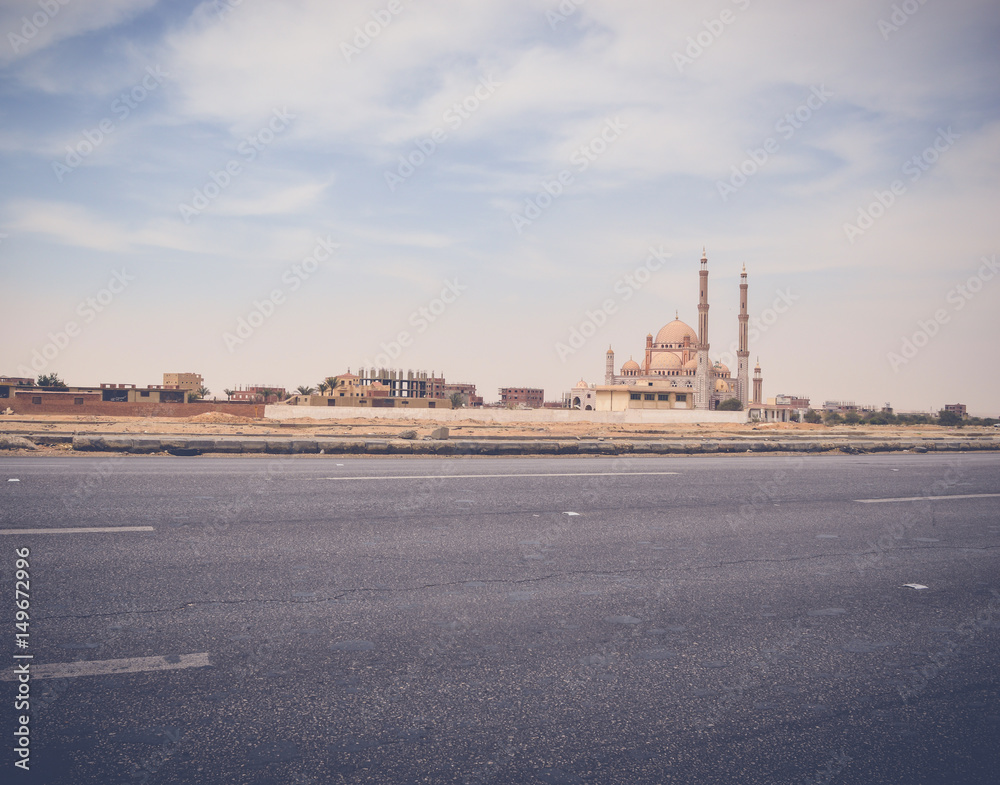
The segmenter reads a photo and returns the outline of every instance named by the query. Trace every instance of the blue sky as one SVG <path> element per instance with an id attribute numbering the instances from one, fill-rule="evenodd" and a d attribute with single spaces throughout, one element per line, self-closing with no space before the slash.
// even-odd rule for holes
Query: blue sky
<path id="1" fill-rule="evenodd" d="M 421 2 L 9 0 L 0 9 L 0 302 L 5 321 L 0 373 L 57 372 L 71 384 L 160 383 L 163 371 L 199 371 L 213 392 L 255 383 L 296 387 L 368 362 L 443 372 L 451 381 L 474 382 L 489 401 L 503 385 L 541 386 L 551 400 L 580 379 L 602 383 L 606 348 L 614 346 L 617 364 L 642 353 L 644 337 L 675 317 L 696 324 L 697 262 L 706 246 L 711 274 L 711 354 L 725 354 L 735 339 L 739 271 L 747 264 L 751 314 L 763 324 L 750 349 L 763 367 L 765 396 L 790 393 L 924 410 L 960 400 L 982 415 L 1000 412 L 995 344 L 1000 312 L 998 53 L 1000 10 L 986 0 L 821 3 L 754 0 L 666 3 L 633 0 Z M 651 247 L 666 261 L 647 266 Z"/>

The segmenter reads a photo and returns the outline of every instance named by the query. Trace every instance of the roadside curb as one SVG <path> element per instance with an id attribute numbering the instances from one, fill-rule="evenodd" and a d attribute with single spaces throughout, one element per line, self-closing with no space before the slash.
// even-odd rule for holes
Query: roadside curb
<path id="1" fill-rule="evenodd" d="M 72 450 L 84 452 L 118 452 L 144 454 L 167 452 L 236 454 L 417 455 L 474 455 L 497 456 L 536 455 L 624 455 L 728 454 L 790 452 L 799 453 L 818 453 L 838 451 L 848 454 L 884 452 L 999 451 L 999 438 L 880 440 L 722 439 L 709 440 L 693 439 L 658 440 L 562 440 L 540 439 L 506 440 L 425 439 L 415 440 L 393 439 L 324 438 L 304 439 L 285 437 L 250 438 L 228 437 L 158 437 L 110 435 L 77 435 L 72 437 Z M 57 440 L 65 444 L 69 438 Z"/>

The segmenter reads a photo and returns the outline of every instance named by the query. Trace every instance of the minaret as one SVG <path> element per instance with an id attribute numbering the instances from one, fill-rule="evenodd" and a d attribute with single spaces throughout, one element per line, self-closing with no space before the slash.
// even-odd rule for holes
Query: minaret
<path id="1" fill-rule="evenodd" d="M 708 325 L 708 280 L 707 255 L 703 247 L 703 252 L 699 274 L 699 284 L 700 292 L 698 308 L 698 343 L 697 350 L 698 362 L 695 381 L 695 409 L 709 409 L 711 405 L 711 376 L 708 356 L 709 348 Z"/>
<path id="2" fill-rule="evenodd" d="M 762 404 L 762 381 L 761 370 L 758 357 L 754 371 L 753 386 L 753 403 L 758 404 Z"/>
<path id="3" fill-rule="evenodd" d="M 609 385 L 614 383 L 614 353 L 610 345 L 606 355 L 606 365 L 605 384 Z"/>
<path id="4" fill-rule="evenodd" d="M 653 337 L 651 333 L 648 333 L 646 337 L 645 354 L 644 375 L 650 375 L 651 358 L 653 341 Z"/>
<path id="5" fill-rule="evenodd" d="M 738 319 L 739 329 L 739 338 L 737 356 L 737 385 L 738 397 L 745 411 L 749 402 L 749 377 L 748 359 L 749 355 L 748 344 L 748 324 L 747 295 L 748 289 L 746 268 L 744 263 L 740 279 L 740 310 Z"/>

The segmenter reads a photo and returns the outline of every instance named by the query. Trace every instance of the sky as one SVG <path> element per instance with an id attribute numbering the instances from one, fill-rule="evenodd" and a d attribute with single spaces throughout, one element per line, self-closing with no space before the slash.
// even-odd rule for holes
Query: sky
<path id="1" fill-rule="evenodd" d="M 0 11 L 0 375 L 58 374 L 70 385 L 162 383 L 163 372 L 200 372 L 213 394 L 251 384 L 297 388 L 365 365 L 434 371 L 453 382 L 474 383 L 489 403 L 501 386 L 541 386 L 552 401 L 580 380 L 603 384 L 606 349 L 613 346 L 618 367 L 676 315 L 696 326 L 699 259 L 705 249 L 710 273 L 710 356 L 735 367 L 739 272 L 748 272 L 751 363 L 760 358 L 765 398 L 785 393 L 923 412 L 961 401 L 975 414 L 1000 415 L 996 340 L 1000 323 L 1000 49 L 1000 6 L 987 0 L 653 2 L 649 0 L 385 0 L 331 3 L 326 0 L 3 0 Z"/>

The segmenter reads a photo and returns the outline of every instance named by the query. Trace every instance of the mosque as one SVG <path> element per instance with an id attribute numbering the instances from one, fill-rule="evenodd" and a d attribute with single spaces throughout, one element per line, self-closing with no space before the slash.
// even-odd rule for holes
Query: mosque
<path id="1" fill-rule="evenodd" d="M 715 410 L 722 401 L 733 398 L 738 399 L 744 412 L 753 404 L 762 405 L 762 378 L 759 363 L 755 366 L 751 389 L 749 374 L 748 322 L 747 299 L 748 286 L 745 265 L 740 276 L 737 365 L 735 376 L 725 364 L 710 360 L 708 278 L 708 259 L 703 249 L 699 274 L 698 329 L 694 329 L 675 314 L 675 319 L 662 327 L 655 336 L 647 334 L 641 363 L 630 357 L 615 374 L 615 355 L 612 347 L 607 350 L 604 384 L 593 387 L 593 408 L 598 411 L 618 411 L 626 409 L 688 409 Z"/>

